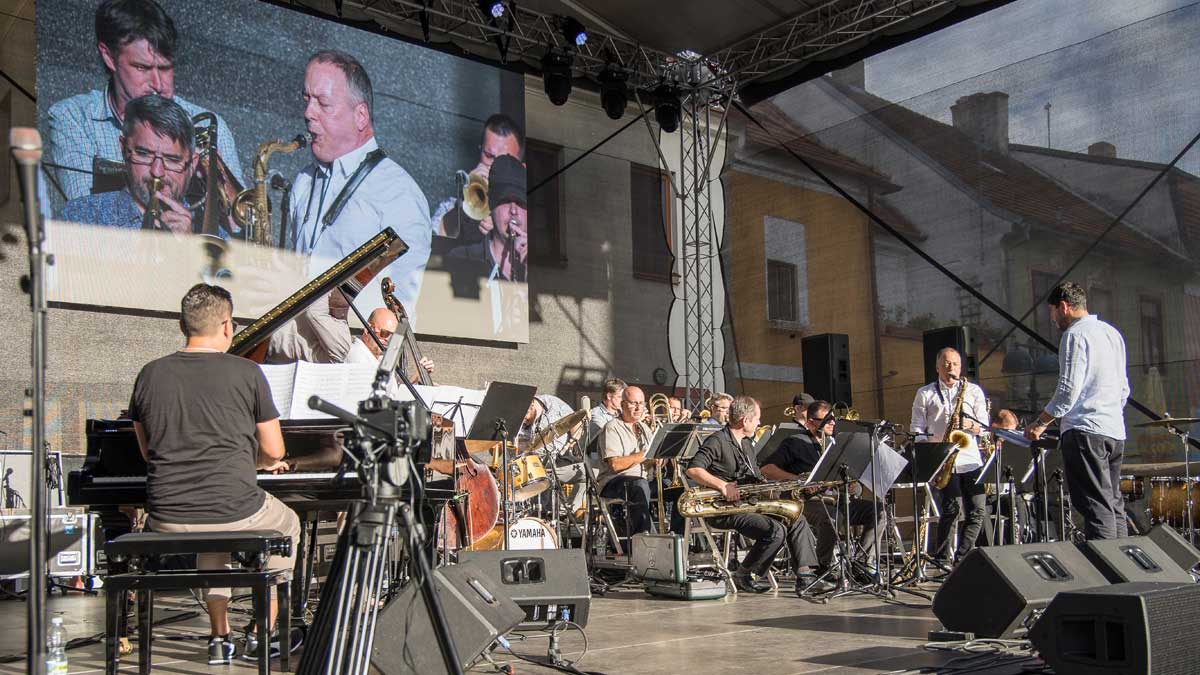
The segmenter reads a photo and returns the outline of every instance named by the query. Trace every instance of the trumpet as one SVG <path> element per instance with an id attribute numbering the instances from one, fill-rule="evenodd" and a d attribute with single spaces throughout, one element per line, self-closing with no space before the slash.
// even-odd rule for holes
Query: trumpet
<path id="1" fill-rule="evenodd" d="M 835 417 L 839 419 L 854 420 L 858 420 L 860 416 L 859 412 L 844 402 L 838 402 L 832 407 L 832 411 Z"/>
<path id="2" fill-rule="evenodd" d="M 161 216 L 162 209 L 159 201 L 158 192 L 162 189 L 163 183 L 161 178 L 156 177 L 152 177 L 150 183 L 150 193 L 149 200 L 144 212 L 142 224 L 142 229 L 158 229 L 159 226 L 158 221 Z"/>
<path id="3" fill-rule="evenodd" d="M 462 210 L 470 218 L 477 221 L 481 221 L 488 217 L 489 213 L 488 193 L 489 185 L 488 179 L 476 174 L 468 174 L 459 170 L 458 175 L 463 184 L 462 199 Z"/>

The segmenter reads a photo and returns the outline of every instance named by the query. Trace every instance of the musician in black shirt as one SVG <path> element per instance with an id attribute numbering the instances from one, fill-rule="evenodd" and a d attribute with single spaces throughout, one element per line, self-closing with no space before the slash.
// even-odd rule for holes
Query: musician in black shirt
<path id="1" fill-rule="evenodd" d="M 815 401 L 808 406 L 797 420 L 803 422 L 801 432 L 787 438 L 771 456 L 760 459 L 762 474 L 771 481 L 796 480 L 812 471 L 825 448 L 833 444 L 834 418 L 830 415 L 831 405 L 825 401 Z M 818 576 L 824 576 L 829 570 L 836 542 L 836 527 L 841 523 L 835 523 L 834 518 L 840 497 L 836 498 L 813 495 L 805 503 L 805 517 L 816 531 L 817 541 Z M 869 559 L 874 548 L 875 530 L 871 524 L 877 512 L 880 517 L 884 514 L 882 504 L 874 509 L 870 501 L 853 496 L 855 490 L 861 491 L 861 485 L 855 482 L 851 487 L 852 495 L 849 508 L 850 525 L 864 527 L 859 547 Z M 840 521 L 845 516 L 837 516 Z"/>
<path id="2" fill-rule="evenodd" d="M 702 486 L 720 491 L 728 502 L 737 502 L 741 499 L 737 486 L 765 482 L 752 457 L 752 440 L 759 423 L 761 412 L 760 404 L 752 397 L 742 396 L 735 399 L 730 408 L 728 424 L 706 438 L 690 461 L 686 472 L 688 477 Z M 736 531 L 754 542 L 734 576 L 734 583 L 740 591 L 763 592 L 769 587 L 755 576 L 765 576 L 776 555 L 786 542 L 789 548 L 793 568 L 797 573 L 816 562 L 812 534 L 805 519 L 801 518 L 790 526 L 758 512 L 711 517 L 710 521 L 714 527 Z M 808 586 L 797 583 L 798 588 Z"/>

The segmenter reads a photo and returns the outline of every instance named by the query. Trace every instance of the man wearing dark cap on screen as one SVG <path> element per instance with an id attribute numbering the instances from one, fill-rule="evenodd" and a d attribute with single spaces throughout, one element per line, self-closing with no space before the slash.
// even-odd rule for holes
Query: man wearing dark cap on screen
<path id="1" fill-rule="evenodd" d="M 454 266 L 464 265 L 474 269 L 478 275 L 489 280 L 526 281 L 526 264 L 528 249 L 525 167 L 515 157 L 504 155 L 494 159 L 490 172 L 488 199 L 494 227 L 483 240 L 475 244 L 457 247 L 448 253 L 449 263 Z"/>

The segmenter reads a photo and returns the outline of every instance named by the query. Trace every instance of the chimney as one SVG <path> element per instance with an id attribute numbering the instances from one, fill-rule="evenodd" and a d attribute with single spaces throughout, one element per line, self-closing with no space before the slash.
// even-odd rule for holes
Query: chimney
<path id="1" fill-rule="evenodd" d="M 833 79 L 840 84 L 851 86 L 865 91 L 865 65 L 864 61 L 860 60 L 850 66 L 832 72 Z"/>
<path id="2" fill-rule="evenodd" d="M 982 147 L 998 152 L 1008 153 L 1008 95 L 1003 92 L 975 93 L 961 98 L 951 107 L 953 125 Z"/>
<path id="3" fill-rule="evenodd" d="M 1106 141 L 1101 141 L 1089 145 L 1087 149 L 1087 154 L 1091 156 L 1109 158 L 1115 159 L 1117 157 L 1115 145 Z"/>

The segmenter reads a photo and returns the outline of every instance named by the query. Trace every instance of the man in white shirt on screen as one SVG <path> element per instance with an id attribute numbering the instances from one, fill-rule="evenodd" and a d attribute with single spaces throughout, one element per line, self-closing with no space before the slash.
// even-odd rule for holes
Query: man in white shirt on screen
<path id="1" fill-rule="evenodd" d="M 355 305 L 365 312 L 381 303 L 380 281 L 387 276 L 395 282 L 395 295 L 406 308 L 415 308 L 429 254 L 432 234 L 427 198 L 412 177 L 378 147 L 373 126 L 373 89 L 364 67 L 351 55 L 327 49 L 313 55 L 307 64 L 303 93 L 306 128 L 313 138 L 309 146 L 315 160 L 296 177 L 290 196 L 291 212 L 288 220 L 296 226 L 287 247 L 312 257 L 309 273 L 314 277 L 390 226 L 408 246 L 408 251 L 378 275 L 356 296 Z"/>

